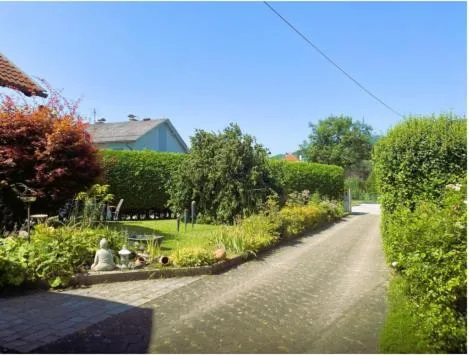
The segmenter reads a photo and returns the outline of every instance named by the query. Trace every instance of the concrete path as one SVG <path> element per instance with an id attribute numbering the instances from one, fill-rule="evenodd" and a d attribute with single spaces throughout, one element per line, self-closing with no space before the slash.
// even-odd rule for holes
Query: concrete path
<path id="1" fill-rule="evenodd" d="M 385 299 L 388 271 L 384 261 L 379 234 L 379 208 L 375 205 L 354 206 L 354 213 L 335 225 L 314 235 L 296 240 L 223 274 L 191 278 L 142 281 L 95 286 L 88 289 L 70 291 L 66 294 L 48 293 L 42 295 L 54 294 L 56 298 L 71 297 L 78 299 L 74 314 L 69 316 L 61 327 L 58 323 L 51 334 L 62 338 L 54 342 L 45 334 L 28 340 L 30 344 L 37 339 L 37 346 L 21 346 L 26 330 L 18 330 L 21 337 L 10 340 L 6 347 L 13 350 L 52 353 L 302 353 L 377 353 L 377 335 L 384 321 Z M 35 317 L 43 320 L 62 311 L 71 312 L 70 300 L 40 303 L 33 297 L 23 303 L 27 309 L 39 312 Z M 64 329 L 76 329 L 78 324 L 86 321 L 97 324 L 90 326 L 79 324 L 82 331 L 58 333 Z M 16 300 L 12 299 L 0 302 L 0 315 Z M 89 314 L 84 313 L 93 303 L 97 305 Z M 0 346 L 5 337 L 0 327 Z M 94 315 L 98 309 L 105 319 L 100 321 L 99 315 Z M 45 322 L 42 329 L 49 329 L 51 323 Z M 19 307 L 12 305 L 12 316 Z M 31 314 L 29 321 L 36 319 Z"/>

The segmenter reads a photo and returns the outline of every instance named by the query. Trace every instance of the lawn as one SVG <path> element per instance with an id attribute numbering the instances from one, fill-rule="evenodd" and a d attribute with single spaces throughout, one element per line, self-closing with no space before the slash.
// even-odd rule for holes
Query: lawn
<path id="1" fill-rule="evenodd" d="M 113 228 L 128 231 L 129 236 L 133 234 L 154 234 L 164 236 L 161 246 L 161 250 L 168 251 L 175 249 L 177 247 L 183 247 L 210 246 L 212 237 L 213 234 L 220 230 L 221 226 L 201 224 L 196 224 L 193 229 L 191 224 L 187 224 L 187 231 L 185 231 L 184 223 L 181 222 L 179 234 L 177 231 L 176 220 L 157 220 L 155 221 L 125 221 L 115 222 L 108 224 Z"/>

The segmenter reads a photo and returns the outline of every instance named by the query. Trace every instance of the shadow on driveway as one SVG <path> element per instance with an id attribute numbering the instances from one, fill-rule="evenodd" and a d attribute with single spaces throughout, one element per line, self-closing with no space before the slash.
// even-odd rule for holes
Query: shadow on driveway
<path id="1" fill-rule="evenodd" d="M 147 353 L 151 335 L 155 330 L 152 323 L 153 315 L 152 309 L 136 307 L 125 303 L 111 301 L 104 299 L 64 293 L 39 291 L 29 292 L 22 296 L 9 296 L 0 298 L 0 352 L 17 353 Z M 110 323 L 118 327 L 120 336 L 108 331 Z"/>

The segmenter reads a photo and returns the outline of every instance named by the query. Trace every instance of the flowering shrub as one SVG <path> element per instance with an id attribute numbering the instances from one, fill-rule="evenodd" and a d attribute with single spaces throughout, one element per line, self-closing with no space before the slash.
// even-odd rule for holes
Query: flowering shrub
<path id="1" fill-rule="evenodd" d="M 7 208 L 14 210 L 14 216 L 24 218 L 24 206 L 19 209 L 12 200 L 9 187 L 15 183 L 23 183 L 37 192 L 38 199 L 32 207 L 42 212 L 51 212 L 55 214 L 57 208 L 60 204 L 88 186 L 96 179 L 100 172 L 96 151 L 85 129 L 86 125 L 77 113 L 77 104 L 71 104 L 54 91 L 48 100 L 44 105 L 23 103 L 14 100 L 5 95 L 0 103 L 0 179 L 2 186 L 0 193 L 0 221 L 8 225 L 0 226 L 0 229 L 11 229 L 13 221 L 5 221 L 2 216 L 9 213 Z"/>

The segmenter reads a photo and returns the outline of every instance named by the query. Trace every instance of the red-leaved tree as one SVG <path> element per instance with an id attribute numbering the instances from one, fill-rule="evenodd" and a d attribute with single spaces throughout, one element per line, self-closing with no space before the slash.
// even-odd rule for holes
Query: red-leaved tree
<path id="1" fill-rule="evenodd" d="M 37 200 L 33 205 L 33 211 L 44 212 L 55 214 L 58 208 L 64 201 L 73 197 L 76 193 L 85 189 L 93 183 L 100 174 L 100 167 L 96 149 L 91 142 L 89 134 L 85 130 L 86 126 L 77 113 L 77 103 L 71 104 L 56 92 L 52 90 L 52 94 L 45 104 L 21 102 L 4 95 L 0 103 L 0 203 L 14 211 L 0 213 L 0 230 L 7 229 L 5 224 L 11 224 L 11 218 L 17 221 L 24 217 L 24 207 L 18 210 L 16 201 L 12 201 L 11 186 L 16 183 L 23 183 L 37 192 Z"/>

